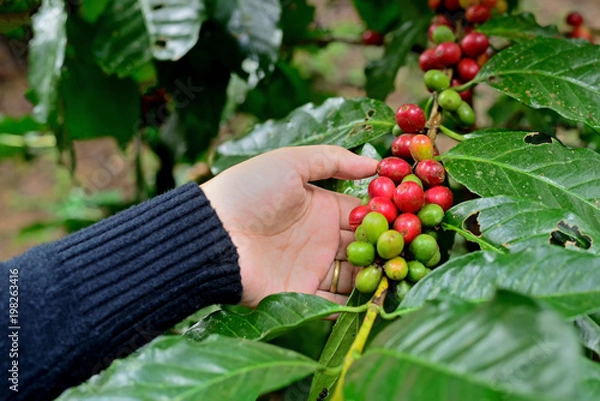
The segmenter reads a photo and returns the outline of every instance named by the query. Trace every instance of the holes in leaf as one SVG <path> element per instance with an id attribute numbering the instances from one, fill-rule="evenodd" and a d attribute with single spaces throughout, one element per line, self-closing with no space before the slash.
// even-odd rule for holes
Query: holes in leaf
<path id="1" fill-rule="evenodd" d="M 570 225 L 564 221 L 560 220 L 557 225 L 557 229 L 550 233 L 550 244 L 552 244 L 567 247 L 573 246 L 587 250 L 591 247 L 593 241 L 591 237 L 582 233 L 579 227 L 575 225 Z"/>
<path id="2" fill-rule="evenodd" d="M 480 214 L 480 210 L 470 215 L 463 221 L 462 228 L 468 231 L 474 235 L 474 236 L 479 237 L 481 236 L 481 232 L 480 225 L 478 219 Z"/>
<path id="3" fill-rule="evenodd" d="M 364 120 L 365 121 L 367 121 L 371 119 L 376 113 L 377 112 L 373 109 L 371 109 L 367 111 L 366 116 Z"/>
<path id="4" fill-rule="evenodd" d="M 156 11 L 162 9 L 164 6 L 164 4 L 157 4 L 152 7 L 152 11 Z"/>
<path id="5" fill-rule="evenodd" d="M 538 145 L 555 142 L 554 138 L 545 134 L 539 133 L 540 132 L 537 132 L 528 134 L 524 137 L 524 142 L 530 144 L 534 145 Z"/>
<path id="6" fill-rule="evenodd" d="M 157 39 L 154 43 L 155 46 L 161 49 L 162 49 L 166 48 L 167 44 L 167 41 L 164 39 Z"/>

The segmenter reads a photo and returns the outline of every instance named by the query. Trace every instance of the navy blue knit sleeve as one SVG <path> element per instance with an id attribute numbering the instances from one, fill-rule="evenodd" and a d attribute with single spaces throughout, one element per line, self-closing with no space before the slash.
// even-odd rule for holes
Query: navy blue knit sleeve
<path id="1" fill-rule="evenodd" d="M 109 365 L 113 360 L 127 355 L 202 307 L 216 303 L 239 303 L 242 290 L 237 251 L 209 202 L 196 184 L 190 183 L 118 214 L 54 243 L 37 247 L 18 257 L 0 265 L 0 306 L 2 334 L 0 338 L 0 366 L 4 375 L 1 394 L 13 399 L 45 400 L 54 398 L 67 388 L 80 383 Z"/>

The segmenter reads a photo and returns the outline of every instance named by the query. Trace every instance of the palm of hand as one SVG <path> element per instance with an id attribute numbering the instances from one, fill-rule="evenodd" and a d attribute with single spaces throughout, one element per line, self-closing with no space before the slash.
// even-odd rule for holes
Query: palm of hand
<path id="1" fill-rule="evenodd" d="M 293 291 L 314 294 L 321 290 L 325 290 L 324 280 L 341 245 L 340 226 L 340 207 L 334 194 L 309 185 L 299 193 L 291 192 L 287 204 L 276 214 L 272 224 L 263 225 L 262 229 L 255 233 L 232 233 L 232 236 L 248 236 L 247 240 L 251 243 L 246 252 L 240 250 L 241 262 L 252 267 L 241 273 L 252 272 L 250 276 L 243 277 L 243 282 L 255 289 L 256 299 L 243 299 L 243 303 L 254 305 L 263 297 L 272 293 Z"/>

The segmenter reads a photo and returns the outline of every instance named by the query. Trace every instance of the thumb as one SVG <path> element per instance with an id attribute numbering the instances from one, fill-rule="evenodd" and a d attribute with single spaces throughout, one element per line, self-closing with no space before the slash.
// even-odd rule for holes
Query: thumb
<path id="1" fill-rule="evenodd" d="M 299 173 L 304 182 L 316 181 L 330 178 L 343 179 L 359 179 L 371 176 L 375 174 L 377 169 L 378 161 L 368 157 L 356 155 L 350 151 L 338 146 L 328 145 L 316 145 L 312 146 L 294 147 L 281 149 L 281 155 L 293 169 Z"/>

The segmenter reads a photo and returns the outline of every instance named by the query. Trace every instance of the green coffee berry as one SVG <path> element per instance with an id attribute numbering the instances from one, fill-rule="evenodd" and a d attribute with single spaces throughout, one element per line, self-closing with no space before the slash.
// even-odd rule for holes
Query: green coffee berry
<path id="1" fill-rule="evenodd" d="M 440 262 L 441 258 L 441 254 L 439 248 L 438 249 L 434 254 L 428 261 L 424 263 L 425 266 L 429 268 L 430 267 L 435 267 Z"/>
<path id="2" fill-rule="evenodd" d="M 397 137 L 402 134 L 402 131 L 398 125 L 394 125 L 394 126 L 392 130 L 392 134 Z"/>
<path id="3" fill-rule="evenodd" d="M 422 223 L 423 227 L 434 227 L 439 225 L 442 221 L 444 217 L 444 211 L 441 206 L 431 203 L 433 204 L 427 204 L 422 207 L 417 214 Z"/>
<path id="4" fill-rule="evenodd" d="M 400 182 L 402 183 L 407 181 L 411 181 L 416 183 L 422 188 L 423 188 L 423 184 L 420 178 L 418 177 L 414 174 L 409 174 Z"/>
<path id="5" fill-rule="evenodd" d="M 455 42 L 456 38 L 454 33 L 451 28 L 445 25 L 440 25 L 433 31 L 432 36 L 433 41 L 437 44 L 445 42 Z"/>
<path id="6" fill-rule="evenodd" d="M 444 110 L 453 112 L 457 110 L 463 101 L 459 94 L 455 90 L 451 89 L 446 89 L 439 93 L 438 98 L 438 103 Z"/>
<path id="7" fill-rule="evenodd" d="M 376 266 L 372 265 L 363 269 L 357 274 L 356 279 L 355 286 L 358 291 L 365 293 L 369 293 L 375 291 L 382 277 L 382 271 Z"/>
<path id="8" fill-rule="evenodd" d="M 369 265 L 374 262 L 375 256 L 375 249 L 372 244 L 367 242 L 355 241 L 348 245 L 347 249 L 346 249 L 348 261 L 355 266 L 365 266 Z"/>
<path id="9" fill-rule="evenodd" d="M 409 261 L 408 264 L 408 274 L 407 276 L 409 280 L 413 282 L 417 282 L 427 275 L 428 269 L 421 263 L 417 261 Z"/>
<path id="10" fill-rule="evenodd" d="M 430 70 L 425 73 L 424 78 L 424 82 L 427 88 L 432 91 L 440 92 L 450 87 L 450 80 L 446 74 L 439 70 Z"/>
<path id="11" fill-rule="evenodd" d="M 407 296 L 408 292 L 412 289 L 412 285 L 408 282 L 405 280 L 401 280 L 403 281 L 398 282 L 396 288 L 396 297 L 399 302 L 400 302 Z"/>
<path id="12" fill-rule="evenodd" d="M 368 241 L 373 244 L 376 244 L 378 239 L 381 234 L 389 229 L 389 224 L 386 218 L 383 214 L 376 212 L 369 212 L 363 219 L 361 225 L 363 225 Z"/>
<path id="13" fill-rule="evenodd" d="M 378 237 L 376 248 L 377 248 L 377 252 L 381 258 L 388 259 L 393 258 L 397 256 L 402 252 L 404 245 L 404 241 L 402 235 L 398 231 L 394 230 L 387 230 Z"/>
<path id="14" fill-rule="evenodd" d="M 475 113 L 472 107 L 466 102 L 462 101 L 455 113 L 459 124 L 466 127 L 470 126 L 474 124 L 476 119 Z"/>
<path id="15" fill-rule="evenodd" d="M 430 229 L 430 230 L 423 231 L 424 234 L 427 234 L 434 238 L 437 242 L 438 238 L 439 240 L 438 236 L 438 232 L 434 230 Z"/>
<path id="16" fill-rule="evenodd" d="M 384 265 L 384 269 L 386 276 L 392 280 L 396 281 L 403 280 L 407 276 L 408 272 L 408 264 L 404 258 L 398 256 L 391 259 L 387 261 Z"/>
<path id="17" fill-rule="evenodd" d="M 357 241 L 368 242 L 364 226 L 363 227 L 362 224 L 358 226 L 355 232 L 355 240 Z"/>
<path id="18" fill-rule="evenodd" d="M 427 234 L 420 234 L 413 240 L 409 247 L 409 251 L 411 255 L 413 255 L 416 260 L 423 263 L 428 262 L 438 249 L 438 245 L 435 239 L 431 236 Z"/>

